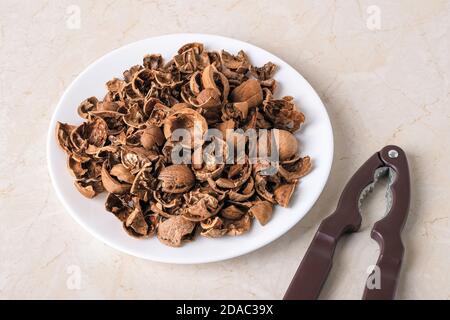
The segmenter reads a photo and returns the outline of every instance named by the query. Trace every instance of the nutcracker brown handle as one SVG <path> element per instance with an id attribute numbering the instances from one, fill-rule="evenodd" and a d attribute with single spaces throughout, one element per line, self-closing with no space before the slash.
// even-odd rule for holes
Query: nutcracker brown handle
<path id="1" fill-rule="evenodd" d="M 410 198 L 409 183 L 409 173 L 405 153 L 398 146 L 387 146 L 367 160 L 353 176 L 345 187 L 335 212 L 323 220 L 294 277 L 284 297 L 285 300 L 300 299 L 317 299 L 331 269 L 335 250 L 338 241 L 343 234 L 357 231 L 360 227 L 362 219 L 359 208 L 360 197 L 365 188 L 374 182 L 377 169 L 389 167 L 395 176 L 395 180 L 391 184 L 391 195 L 392 205 L 388 215 L 374 225 L 371 235 L 380 245 L 381 252 L 375 272 L 380 271 L 379 278 L 379 286 L 376 282 L 373 287 L 366 286 L 363 299 L 393 299 L 400 270 L 403 253 L 403 247 L 400 235 L 407 216 Z"/>
<path id="2" fill-rule="evenodd" d="M 404 253 L 404 247 L 401 238 L 401 233 L 406 222 L 409 209 L 410 199 L 410 180 L 408 164 L 405 152 L 400 148 L 396 146 L 387 146 L 380 151 L 380 158 L 391 168 L 390 187 L 390 200 L 391 204 L 390 209 L 384 218 L 375 223 L 371 232 L 371 237 L 380 245 L 380 253 L 373 276 L 373 283 L 369 288 L 366 284 L 363 299 L 370 300 L 381 300 L 394 299 L 400 274 L 401 266 Z"/>
<path id="3" fill-rule="evenodd" d="M 320 293 L 320 291 L 332 267 L 332 261 L 336 245 L 336 241 L 324 234 L 318 232 L 315 236 L 309 248 L 288 289 L 284 297 L 284 300 L 310 300 L 317 299 Z"/>
<path id="4" fill-rule="evenodd" d="M 377 153 L 376 153 L 363 164 L 346 185 L 338 203 L 338 206 L 335 212 L 323 220 L 294 277 L 284 297 L 285 300 L 300 299 L 317 299 L 324 283 L 332 266 L 332 262 L 335 248 L 340 237 L 345 233 L 357 231 L 360 227 L 362 218 L 359 209 L 359 198 L 362 191 L 368 185 L 374 181 L 374 176 L 373 172 L 384 164 Z"/>

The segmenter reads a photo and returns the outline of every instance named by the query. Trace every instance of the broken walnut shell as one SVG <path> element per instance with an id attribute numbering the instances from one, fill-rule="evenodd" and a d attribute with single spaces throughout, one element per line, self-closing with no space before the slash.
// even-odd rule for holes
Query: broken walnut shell
<path id="1" fill-rule="evenodd" d="M 293 158 L 297 154 L 299 147 L 298 141 L 293 134 L 288 131 L 280 129 L 273 129 L 270 135 L 270 139 L 275 138 L 279 156 L 279 160 L 282 161 L 287 160 Z"/>
<path id="2" fill-rule="evenodd" d="M 72 131 L 74 131 L 77 127 L 73 125 L 65 124 L 67 123 L 62 123 L 58 121 L 56 124 L 55 130 L 58 143 L 61 148 L 67 153 L 71 153 L 74 148 L 70 138 L 71 136 Z"/>
<path id="3" fill-rule="evenodd" d="M 139 204 L 139 200 L 134 200 L 135 204 L 135 208 L 128 216 L 124 222 L 123 226 L 127 233 L 134 237 L 139 238 L 148 237 L 150 229 L 148 224 L 145 218 L 140 205 Z"/>
<path id="4" fill-rule="evenodd" d="M 250 108 L 255 107 L 261 104 L 263 100 L 263 96 L 261 87 L 258 81 L 254 79 L 249 79 L 234 89 L 231 93 L 231 102 L 247 102 L 249 107 Z"/>
<path id="5" fill-rule="evenodd" d="M 185 219 L 181 216 L 174 216 L 166 220 L 165 220 L 159 224 L 157 232 L 157 236 L 160 241 L 165 244 L 173 247 L 177 247 L 181 246 L 182 242 L 186 237 L 192 233 L 194 229 L 196 224 L 193 222 Z"/>
<path id="6" fill-rule="evenodd" d="M 272 216 L 273 206 L 270 202 L 266 201 L 258 201 L 249 209 L 249 213 L 255 217 L 261 225 L 264 225 L 268 223 Z"/>
<path id="7" fill-rule="evenodd" d="M 165 139 L 164 135 L 162 131 L 159 127 L 150 124 L 148 127 L 143 130 L 141 135 L 140 138 L 140 142 L 145 149 L 150 150 L 155 146 L 162 147 L 160 146 L 164 145 Z"/>
<path id="8" fill-rule="evenodd" d="M 104 188 L 101 181 L 97 180 L 76 180 L 74 183 L 78 191 L 84 196 L 88 198 L 92 198 L 96 196 L 98 194 L 104 191 Z"/>
<path id="9" fill-rule="evenodd" d="M 103 164 L 101 172 L 101 180 L 105 189 L 109 192 L 111 193 L 118 194 L 122 194 L 130 190 L 131 186 L 131 184 L 126 183 L 122 183 L 112 176 L 111 175 L 108 169 L 108 163 L 106 160 Z"/>
<path id="10" fill-rule="evenodd" d="M 213 89 L 219 94 L 221 98 L 223 103 L 227 102 L 229 91 L 230 89 L 228 80 L 225 75 L 218 71 L 214 65 L 209 65 L 203 70 L 202 77 L 202 84 L 205 89 Z"/>
<path id="11" fill-rule="evenodd" d="M 220 95 L 219 94 L 215 89 L 211 88 L 204 88 L 195 98 L 191 98 L 190 97 L 189 102 L 196 107 L 206 109 L 216 107 L 220 105 L 221 105 Z"/>
<path id="12" fill-rule="evenodd" d="M 189 108 L 184 108 L 180 110 L 171 114 L 165 119 L 163 128 L 164 136 L 169 140 L 174 141 L 173 133 L 178 129 L 186 130 L 186 133 L 190 135 L 190 140 L 186 138 L 183 132 L 179 132 L 183 138 L 179 143 L 184 147 L 189 148 L 195 148 L 203 144 L 205 135 L 208 129 L 208 125 L 205 119 L 201 114 L 194 110 Z"/>
<path id="13" fill-rule="evenodd" d="M 283 184 L 277 187 L 274 191 L 274 195 L 276 202 L 282 206 L 283 207 L 288 207 L 288 205 L 293 194 L 296 186 L 296 183 L 292 183 L 290 184 Z"/>
<path id="14" fill-rule="evenodd" d="M 241 218 L 245 213 L 245 212 L 235 205 L 231 205 L 225 208 L 224 208 L 220 211 L 220 215 L 225 218 L 228 219 L 235 220 Z"/>
<path id="15" fill-rule="evenodd" d="M 174 193 L 184 193 L 190 190 L 193 186 L 195 182 L 195 177 L 191 169 L 187 165 L 172 165 L 161 170 L 159 174 L 158 178 L 162 183 L 161 188 L 163 192 Z"/>
<path id="16" fill-rule="evenodd" d="M 110 173 L 113 176 L 117 177 L 119 181 L 127 183 L 132 184 L 135 178 L 133 174 L 130 173 L 129 169 L 128 169 L 122 164 L 120 163 L 115 165 L 111 168 Z"/>

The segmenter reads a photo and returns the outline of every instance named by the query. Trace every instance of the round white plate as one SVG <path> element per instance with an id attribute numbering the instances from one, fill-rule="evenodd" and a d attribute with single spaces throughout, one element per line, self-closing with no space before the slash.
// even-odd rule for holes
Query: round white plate
<path id="1" fill-rule="evenodd" d="M 135 256 L 160 262 L 190 264 L 212 262 L 232 258 L 255 250 L 275 240 L 289 230 L 308 212 L 322 192 L 330 172 L 333 156 L 333 137 L 331 124 L 325 108 L 317 94 L 307 81 L 295 70 L 281 59 L 266 51 L 248 43 L 220 36 L 200 34 L 171 34 L 147 39 L 127 45 L 113 51 L 94 62 L 73 81 L 61 98 L 52 117 L 48 134 L 47 149 L 48 165 L 51 178 L 57 194 L 68 212 L 93 235 L 114 248 Z M 150 53 L 161 53 L 166 59 L 170 59 L 182 45 L 191 42 L 202 42 L 208 50 L 219 50 L 224 49 L 235 54 L 241 49 L 245 51 L 254 65 L 261 66 L 266 62 L 271 61 L 279 67 L 274 77 L 280 85 L 275 97 L 291 95 L 306 117 L 306 123 L 297 135 L 301 143 L 301 153 L 312 157 L 313 169 L 306 177 L 302 178 L 291 201 L 290 208 L 276 206 L 272 220 L 264 228 L 254 221 L 251 231 L 241 236 L 215 239 L 199 237 L 179 248 L 171 248 L 160 243 L 155 237 L 144 240 L 134 239 L 125 233 L 119 220 L 112 214 L 105 210 L 104 205 L 106 195 L 102 194 L 93 199 L 84 198 L 74 187 L 73 180 L 66 167 L 66 156 L 56 143 L 55 134 L 56 121 L 78 124 L 83 121 L 77 114 L 77 107 L 81 101 L 90 96 L 101 98 L 106 94 L 105 83 L 114 77 L 121 77 L 123 71 L 136 64 L 141 64 L 144 55 Z"/>

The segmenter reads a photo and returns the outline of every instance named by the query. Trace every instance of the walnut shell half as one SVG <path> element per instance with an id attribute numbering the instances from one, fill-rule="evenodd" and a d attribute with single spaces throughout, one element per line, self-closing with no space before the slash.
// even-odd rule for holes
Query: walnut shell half
<path id="1" fill-rule="evenodd" d="M 250 208 L 249 213 L 255 217 L 261 225 L 265 225 L 271 219 L 272 215 L 273 207 L 271 203 L 267 201 L 260 201 L 256 203 Z"/>
<path id="2" fill-rule="evenodd" d="M 110 170 L 108 168 L 108 161 L 105 161 L 102 166 L 101 175 L 101 180 L 104 187 L 108 192 L 116 194 L 122 194 L 130 190 L 131 186 L 131 184 L 125 183 L 121 183 L 118 179 L 114 177 L 110 174 Z M 116 167 L 117 169 L 117 174 L 118 172 L 123 170 L 118 169 L 118 167 Z"/>
<path id="3" fill-rule="evenodd" d="M 233 90 L 231 93 L 232 102 L 247 102 L 250 108 L 255 107 L 261 104 L 263 100 L 263 96 L 261 87 L 258 81 L 254 79 L 251 79 L 244 82 Z"/>
<path id="4" fill-rule="evenodd" d="M 195 182 L 195 177 L 191 169 L 185 165 L 172 165 L 163 169 L 162 169 L 158 177 L 158 179 L 162 182 L 161 187 L 163 192 L 172 193 L 185 193 L 191 189 Z"/>
<path id="5" fill-rule="evenodd" d="M 187 236 L 193 232 L 195 225 L 195 223 L 185 219 L 181 216 L 174 216 L 160 223 L 158 228 L 157 235 L 158 239 L 163 243 L 170 246 L 175 247 L 180 247 L 183 239 Z"/>
<path id="6" fill-rule="evenodd" d="M 201 114 L 194 110 L 189 108 L 184 108 L 171 114 L 170 114 L 164 122 L 164 127 L 163 129 L 164 135 L 168 140 L 175 141 L 172 139 L 177 139 L 180 137 L 173 137 L 174 132 L 178 129 L 182 129 L 186 130 L 186 134 L 190 134 L 190 140 L 185 137 L 183 132 L 179 132 L 182 136 L 182 141 L 179 141 L 183 147 L 190 148 L 194 148 L 199 146 L 203 144 L 205 135 L 208 129 L 208 125 L 205 119 Z"/>

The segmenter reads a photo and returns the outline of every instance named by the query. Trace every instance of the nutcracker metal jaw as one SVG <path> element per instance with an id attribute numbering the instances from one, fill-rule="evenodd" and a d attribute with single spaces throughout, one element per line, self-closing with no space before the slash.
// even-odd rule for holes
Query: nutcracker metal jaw
<path id="1" fill-rule="evenodd" d="M 334 252 L 338 241 L 343 234 L 358 231 L 361 225 L 362 217 L 360 213 L 360 204 L 367 193 L 371 191 L 378 178 L 384 174 L 389 173 L 390 180 L 387 197 L 388 201 L 388 211 L 385 217 L 375 223 L 371 232 L 371 237 L 380 245 L 380 255 L 376 264 L 380 273 L 380 287 L 371 289 L 366 286 L 362 299 L 394 299 L 404 251 L 404 247 L 401 238 L 401 233 L 408 215 L 410 199 L 410 180 L 407 159 L 404 151 L 397 146 L 389 145 L 376 153 L 365 162 L 352 177 L 345 187 L 340 198 L 336 211 L 322 221 L 284 297 L 285 300 L 302 299 L 317 299 L 331 269 Z"/>

